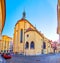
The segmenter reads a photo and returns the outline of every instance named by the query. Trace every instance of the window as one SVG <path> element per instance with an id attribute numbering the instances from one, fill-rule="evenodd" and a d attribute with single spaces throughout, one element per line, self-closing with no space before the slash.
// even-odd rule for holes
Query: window
<path id="1" fill-rule="evenodd" d="M 22 44 L 23 40 L 23 29 L 21 29 L 20 34 L 20 41 Z"/>
<path id="2" fill-rule="evenodd" d="M 6 51 L 7 50 L 4 50 L 4 54 Z"/>
<path id="3" fill-rule="evenodd" d="M 35 48 L 35 45 L 33 41 L 32 41 L 30 45 L 30 48 L 33 49 Z"/>
<path id="4" fill-rule="evenodd" d="M 28 37 L 29 37 L 28 33 L 27 36 Z"/>
<path id="5" fill-rule="evenodd" d="M 43 49 L 46 49 L 46 44 L 47 43 L 43 42 Z"/>
<path id="6" fill-rule="evenodd" d="M 3 52 L 3 50 L 0 51 Z"/>
<path id="7" fill-rule="evenodd" d="M 25 49 L 28 49 L 29 47 L 29 43 L 27 42 L 26 41 Z"/>

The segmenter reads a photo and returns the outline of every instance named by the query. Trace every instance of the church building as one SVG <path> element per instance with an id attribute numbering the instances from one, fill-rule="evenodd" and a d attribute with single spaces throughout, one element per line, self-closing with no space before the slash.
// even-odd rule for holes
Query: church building
<path id="1" fill-rule="evenodd" d="M 13 52 L 16 53 L 27 55 L 34 55 L 45 54 L 53 52 L 51 46 L 51 44 L 50 44 L 48 39 L 40 32 L 36 29 L 37 28 L 33 26 L 29 21 L 25 19 L 26 15 L 25 11 L 24 13 L 23 11 L 23 15 L 22 19 L 19 20 L 16 24 L 14 29 L 13 42 Z"/>

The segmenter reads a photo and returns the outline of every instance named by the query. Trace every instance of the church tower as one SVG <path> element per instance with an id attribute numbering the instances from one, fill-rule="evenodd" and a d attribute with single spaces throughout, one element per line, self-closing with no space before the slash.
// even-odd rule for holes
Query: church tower
<path id="1" fill-rule="evenodd" d="M 60 0 L 58 0 L 57 11 L 57 34 L 59 34 L 59 43 L 60 41 Z"/>

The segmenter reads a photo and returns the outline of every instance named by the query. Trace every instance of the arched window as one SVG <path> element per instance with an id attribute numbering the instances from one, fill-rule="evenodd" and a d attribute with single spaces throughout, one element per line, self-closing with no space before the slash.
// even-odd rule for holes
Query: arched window
<path id="1" fill-rule="evenodd" d="M 30 48 L 33 49 L 35 48 L 35 45 L 33 41 L 32 41 L 30 45 Z"/>
<path id="2" fill-rule="evenodd" d="M 43 49 L 46 49 L 46 44 L 47 43 L 43 42 Z"/>
<path id="3" fill-rule="evenodd" d="M 23 29 L 21 29 L 20 34 L 20 41 L 22 44 L 23 40 Z"/>
<path id="4" fill-rule="evenodd" d="M 29 47 L 29 43 L 27 42 L 26 41 L 25 49 L 28 49 Z"/>

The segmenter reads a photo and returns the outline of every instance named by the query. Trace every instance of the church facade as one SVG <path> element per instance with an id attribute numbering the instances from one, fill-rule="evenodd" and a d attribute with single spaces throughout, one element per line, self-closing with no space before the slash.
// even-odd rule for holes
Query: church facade
<path id="1" fill-rule="evenodd" d="M 51 44 L 50 44 L 48 39 L 40 32 L 36 29 L 37 28 L 33 26 L 29 21 L 25 19 L 25 11 L 23 14 L 23 18 L 16 23 L 14 30 L 13 44 L 13 52 L 16 53 L 27 55 L 34 55 L 45 54 L 53 52 L 52 47 L 51 49 Z"/>

